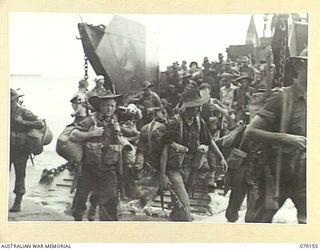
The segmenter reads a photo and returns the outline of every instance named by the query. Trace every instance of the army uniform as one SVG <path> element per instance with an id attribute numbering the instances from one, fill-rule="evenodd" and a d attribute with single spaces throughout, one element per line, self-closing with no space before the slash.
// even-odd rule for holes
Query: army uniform
<path id="1" fill-rule="evenodd" d="M 10 166 L 13 164 L 15 171 L 15 180 L 14 191 L 13 191 L 16 195 L 15 201 L 13 207 L 9 210 L 12 212 L 19 212 L 21 204 L 22 198 L 26 191 L 25 185 L 26 167 L 28 158 L 31 153 L 31 151 L 27 144 L 27 134 L 32 128 L 36 128 L 35 123 L 42 124 L 42 121 L 30 111 L 26 109 L 17 106 L 15 110 L 11 109 L 10 128 Z M 16 101 L 20 96 L 13 90 L 11 90 L 11 102 Z M 28 126 L 23 121 L 30 123 Z M 11 104 L 12 106 L 17 104 Z"/>
<path id="2" fill-rule="evenodd" d="M 280 196 L 278 200 L 279 206 L 280 208 L 288 198 L 291 198 L 297 209 L 297 214 L 299 223 L 306 223 L 306 159 L 305 152 L 290 152 L 290 148 L 289 151 L 283 153 L 281 164 L 280 185 Z M 289 90 L 292 94 L 292 108 L 291 117 L 289 117 L 289 121 L 287 133 L 295 135 L 306 136 L 306 97 L 300 93 L 295 85 L 292 85 Z M 264 107 L 257 114 L 266 121 L 268 125 L 268 130 L 272 132 L 278 132 L 280 127 L 280 123 L 282 112 L 282 95 L 280 91 L 275 91 L 266 101 Z M 263 175 L 260 183 L 259 190 L 262 195 L 256 203 L 257 214 L 253 222 L 271 223 L 274 216 L 278 209 L 271 210 L 264 207 L 265 189 L 265 179 Z M 269 145 L 265 145 L 265 155 L 267 162 L 270 167 L 271 174 L 275 177 L 275 170 L 277 154 L 279 150 L 268 144 Z"/>
<path id="3" fill-rule="evenodd" d="M 100 137 L 94 137 L 85 141 L 83 162 L 83 175 L 80 177 L 73 203 L 72 210 L 72 214 L 76 220 L 82 220 L 82 217 L 86 209 L 86 204 L 89 193 L 94 190 L 98 200 L 100 220 L 104 221 L 109 220 L 118 220 L 117 206 L 118 200 L 118 168 L 121 158 L 121 149 L 117 138 L 119 131 L 115 128 L 119 126 L 116 120 L 106 121 L 96 113 L 95 118 L 88 118 L 79 123 L 80 130 L 85 131 L 89 131 L 95 124 L 99 127 L 104 127 L 104 134 Z"/>
<path id="4" fill-rule="evenodd" d="M 258 182 L 257 184 L 256 176 L 259 176 L 261 172 L 259 173 L 257 172 L 262 170 L 256 167 L 259 163 L 259 161 L 256 154 L 260 148 L 260 144 L 255 143 L 251 142 L 245 142 L 241 149 L 242 151 L 247 152 L 248 156 L 244 161 L 239 167 L 238 169 L 229 169 L 226 176 L 226 180 L 225 193 L 230 186 L 231 191 L 226 211 L 225 216 L 229 222 L 236 222 L 239 217 L 239 212 L 246 196 L 246 208 L 247 208 L 244 220 L 247 222 L 253 222 L 256 213 L 255 208 L 256 201 L 259 197 Z M 243 134 L 241 132 L 242 136 L 240 138 L 236 138 L 234 145 L 239 145 L 240 143 L 239 139 L 242 139 Z"/>
<path id="5" fill-rule="evenodd" d="M 189 196 L 186 189 L 185 184 L 188 180 L 192 169 L 192 161 L 197 151 L 198 146 L 202 144 L 210 146 L 211 140 L 211 136 L 206 124 L 201 117 L 194 117 L 191 123 L 188 123 L 185 119 L 183 114 L 177 115 L 178 119 L 174 119 L 170 120 L 163 138 L 163 143 L 169 145 L 173 142 L 176 142 L 188 148 L 188 151 L 182 163 L 182 167 L 178 169 L 172 169 L 168 168 L 166 173 L 168 177 L 172 184 L 172 186 L 184 207 L 185 211 L 180 208 L 179 207 L 176 202 L 173 202 L 173 207 L 172 212 L 170 216 L 173 221 L 192 221 L 190 209 L 190 205 Z M 181 118 L 182 123 L 178 122 Z M 182 134 L 179 133 L 182 131 Z"/>

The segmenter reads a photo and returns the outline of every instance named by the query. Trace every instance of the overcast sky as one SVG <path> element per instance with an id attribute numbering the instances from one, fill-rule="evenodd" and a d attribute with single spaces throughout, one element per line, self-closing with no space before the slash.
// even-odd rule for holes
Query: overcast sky
<path id="1" fill-rule="evenodd" d="M 39 74 L 47 76 L 83 76 L 83 51 L 80 40 L 75 39 L 78 35 L 77 23 L 81 22 L 80 15 L 84 22 L 96 25 L 103 24 L 107 26 L 114 15 L 104 14 L 82 14 L 42 13 L 10 13 L 9 29 L 10 63 L 10 74 Z M 195 61 L 202 62 L 204 56 L 208 56 L 211 61 L 217 60 L 217 54 L 224 51 L 229 45 L 244 44 L 251 15 L 246 14 L 236 15 L 157 15 L 150 14 L 144 15 L 120 15 L 146 25 L 156 35 L 159 51 L 159 57 L 160 69 L 163 70 L 174 61 Z M 258 34 L 262 36 L 264 22 L 262 14 L 254 16 Z"/>

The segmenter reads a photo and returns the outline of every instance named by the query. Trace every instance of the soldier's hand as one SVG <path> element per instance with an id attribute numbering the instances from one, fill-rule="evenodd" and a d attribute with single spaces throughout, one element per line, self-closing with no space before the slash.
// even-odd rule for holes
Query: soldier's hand
<path id="1" fill-rule="evenodd" d="M 221 160 L 221 164 L 222 166 L 224 171 L 226 172 L 228 169 L 228 165 L 225 159 L 223 159 Z"/>
<path id="2" fill-rule="evenodd" d="M 45 125 L 43 121 L 39 120 L 35 121 L 34 121 L 32 126 L 35 128 L 40 129 L 44 127 Z"/>
<path id="3" fill-rule="evenodd" d="M 15 118 L 15 121 L 19 123 L 22 123 L 23 121 L 23 119 L 21 115 L 17 115 Z"/>
<path id="4" fill-rule="evenodd" d="M 306 138 L 305 136 L 301 136 L 297 135 L 286 134 L 285 141 L 288 144 L 294 147 L 299 150 L 305 150 L 306 146 Z"/>
<path id="5" fill-rule="evenodd" d="M 211 112 L 217 110 L 217 104 L 213 103 L 209 103 L 208 106 L 208 107 Z"/>
<path id="6" fill-rule="evenodd" d="M 104 131 L 103 127 L 97 127 L 96 124 L 91 132 L 91 136 L 94 137 L 98 137 L 102 136 L 102 135 Z"/>
<path id="7" fill-rule="evenodd" d="M 171 183 L 168 177 L 166 176 L 168 175 L 160 175 L 160 189 L 163 190 L 167 190 L 168 186 L 172 184 Z"/>

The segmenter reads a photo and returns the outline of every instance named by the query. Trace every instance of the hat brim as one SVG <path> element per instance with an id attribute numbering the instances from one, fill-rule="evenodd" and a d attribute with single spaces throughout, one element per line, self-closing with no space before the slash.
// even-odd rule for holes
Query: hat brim
<path id="1" fill-rule="evenodd" d="M 94 96 L 90 97 L 88 101 L 91 106 L 97 111 L 101 110 L 99 108 L 99 106 L 101 101 L 103 100 L 107 100 L 114 99 L 116 101 L 123 95 L 111 95 L 109 96 L 100 97 L 98 96 Z"/>
<path id="2" fill-rule="evenodd" d="M 221 79 L 230 79 L 234 78 L 234 75 L 230 74 L 223 74 L 219 76 Z"/>
<path id="3" fill-rule="evenodd" d="M 307 64 L 308 59 L 306 58 L 308 57 L 302 56 L 293 56 L 288 58 L 286 64 L 288 65 L 292 65 L 293 67 L 297 67 Z"/>
<path id="4" fill-rule="evenodd" d="M 185 110 L 183 109 L 187 108 L 202 106 L 204 104 L 208 103 L 210 99 L 210 94 L 205 94 L 208 92 L 204 91 L 200 91 L 202 94 L 201 98 L 200 98 L 197 100 L 192 101 L 188 102 L 184 102 L 181 107 L 181 110 Z"/>
<path id="5" fill-rule="evenodd" d="M 21 95 L 16 95 L 11 97 L 11 99 L 17 99 L 24 96 L 23 94 Z"/>
<path id="6" fill-rule="evenodd" d="M 146 90 L 147 89 L 154 86 L 155 85 L 151 83 L 151 84 L 142 88 L 142 90 Z"/>
<path id="7" fill-rule="evenodd" d="M 304 56 L 291 56 L 293 57 L 289 57 L 289 63 L 305 62 L 309 61 L 308 60 L 308 57 Z"/>
<path id="8" fill-rule="evenodd" d="M 290 59 L 294 59 L 294 58 L 306 60 L 309 58 L 306 56 L 292 56 L 288 58 Z"/>
<path id="9" fill-rule="evenodd" d="M 248 81 L 253 81 L 253 79 L 251 77 L 247 76 L 241 76 L 237 78 L 234 80 L 239 81 L 245 79 L 250 80 Z"/>
<path id="10" fill-rule="evenodd" d="M 188 75 L 182 75 L 181 78 L 187 78 L 193 76 L 190 74 L 186 74 Z"/>

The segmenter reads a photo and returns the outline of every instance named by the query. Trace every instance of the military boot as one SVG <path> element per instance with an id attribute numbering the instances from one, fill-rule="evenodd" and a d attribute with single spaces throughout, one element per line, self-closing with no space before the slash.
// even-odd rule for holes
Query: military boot
<path id="1" fill-rule="evenodd" d="M 19 194 L 17 194 L 15 198 L 15 200 L 13 206 L 8 210 L 11 212 L 19 212 L 21 209 L 21 204 L 23 195 Z"/>
<path id="2" fill-rule="evenodd" d="M 88 221 L 94 221 L 96 212 L 96 206 L 91 204 L 90 205 L 88 212 Z"/>

